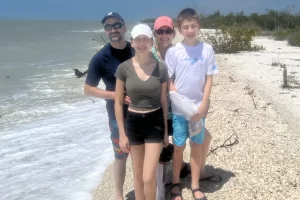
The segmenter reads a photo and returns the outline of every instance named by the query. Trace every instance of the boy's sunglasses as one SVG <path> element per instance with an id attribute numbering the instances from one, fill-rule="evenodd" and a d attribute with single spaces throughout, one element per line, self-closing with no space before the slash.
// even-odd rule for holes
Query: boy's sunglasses
<path id="1" fill-rule="evenodd" d="M 174 33 L 174 30 L 172 29 L 159 29 L 154 31 L 159 35 L 166 34 L 170 34 Z"/>
<path id="2" fill-rule="evenodd" d="M 113 24 L 105 24 L 104 27 L 105 31 L 111 31 L 113 28 L 114 30 L 118 29 L 123 28 L 121 27 L 125 24 L 118 22 L 117 22 Z"/>

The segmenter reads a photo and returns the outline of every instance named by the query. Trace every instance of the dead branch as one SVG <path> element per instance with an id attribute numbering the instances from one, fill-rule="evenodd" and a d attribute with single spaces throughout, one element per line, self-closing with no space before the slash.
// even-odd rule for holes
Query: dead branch
<path id="1" fill-rule="evenodd" d="M 211 153 L 215 153 L 216 150 L 220 148 L 230 148 L 230 150 L 232 150 L 231 147 L 239 143 L 238 137 L 236 133 L 233 133 L 229 138 L 225 140 L 223 144 L 211 149 L 208 154 L 208 157 Z"/>
<path id="2" fill-rule="evenodd" d="M 233 112 L 239 113 L 239 111 L 241 108 L 234 109 L 230 109 L 226 108 L 226 110 Z"/>
<path id="3" fill-rule="evenodd" d="M 229 77 L 231 82 L 236 82 L 230 75 Z"/>
<path id="4" fill-rule="evenodd" d="M 251 96 L 253 103 L 253 104 L 255 108 L 256 110 L 257 108 L 256 103 L 255 103 L 253 95 L 254 91 L 255 90 L 251 90 L 247 93 Z"/>
<path id="5" fill-rule="evenodd" d="M 94 103 L 96 102 L 91 98 L 90 98 L 93 102 Z"/>

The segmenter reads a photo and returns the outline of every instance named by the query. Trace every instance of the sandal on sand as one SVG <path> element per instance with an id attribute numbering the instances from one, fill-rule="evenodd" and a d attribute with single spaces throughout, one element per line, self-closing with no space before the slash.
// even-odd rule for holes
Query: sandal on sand
<path id="1" fill-rule="evenodd" d="M 183 200 L 181 189 L 180 183 L 174 183 L 176 184 L 172 184 L 171 188 L 171 192 L 172 191 L 173 188 L 175 187 L 179 187 L 180 192 L 172 192 L 171 193 L 171 200 L 173 200 L 177 197 L 179 197 Z"/>
<path id="2" fill-rule="evenodd" d="M 191 172 L 191 170 L 187 163 L 184 162 L 184 165 L 180 172 L 180 178 L 184 178 L 190 174 Z"/>
<path id="3" fill-rule="evenodd" d="M 204 181 L 215 182 L 213 183 L 218 183 L 222 181 L 222 177 L 220 175 L 214 174 L 210 174 L 212 175 L 202 178 L 201 177 L 199 181 L 201 182 Z"/>
<path id="4" fill-rule="evenodd" d="M 196 188 L 192 190 L 192 193 L 195 200 L 208 200 L 206 196 L 205 195 L 201 198 L 196 198 L 195 196 L 195 192 L 199 191 L 202 192 L 200 189 L 201 188 Z"/>

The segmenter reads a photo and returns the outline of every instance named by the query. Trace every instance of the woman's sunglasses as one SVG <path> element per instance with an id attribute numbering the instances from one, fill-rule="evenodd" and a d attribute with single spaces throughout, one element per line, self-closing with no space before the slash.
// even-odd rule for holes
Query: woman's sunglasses
<path id="1" fill-rule="evenodd" d="M 159 35 L 166 34 L 170 34 L 174 33 L 174 30 L 172 29 L 159 29 L 154 31 Z"/>
<path id="2" fill-rule="evenodd" d="M 113 28 L 114 30 L 118 29 L 123 28 L 121 27 L 125 24 L 118 22 L 117 22 L 113 24 L 105 24 L 104 27 L 105 31 L 111 31 Z"/>

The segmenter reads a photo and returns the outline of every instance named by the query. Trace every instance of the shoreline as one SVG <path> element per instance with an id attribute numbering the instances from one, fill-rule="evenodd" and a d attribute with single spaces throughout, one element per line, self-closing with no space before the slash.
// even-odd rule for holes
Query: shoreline
<path id="1" fill-rule="evenodd" d="M 207 157 L 207 171 L 222 175 L 223 180 L 220 184 L 201 182 L 201 187 L 209 199 L 286 199 L 297 199 L 300 195 L 299 187 L 300 183 L 300 158 L 299 154 L 300 134 L 298 127 L 300 120 L 297 115 L 300 111 L 300 104 L 296 102 L 300 96 L 300 89 L 290 89 L 288 94 L 280 87 L 282 74 L 279 67 L 275 68 L 271 66 L 273 57 L 282 58 L 279 62 L 286 62 L 289 71 L 294 73 L 294 79 L 300 80 L 300 66 L 288 63 L 286 57 L 291 52 L 297 52 L 300 48 L 288 46 L 284 43 L 258 37 L 254 42 L 267 44 L 266 50 L 258 52 L 246 52 L 235 54 L 217 54 L 216 56 L 219 67 L 219 74 L 215 76 L 211 99 L 211 105 L 206 124 L 213 137 L 211 148 L 216 150 Z M 113 187 L 112 164 L 105 171 L 99 187 L 93 191 L 94 200 L 113 199 Z M 129 200 L 134 199 L 132 170 L 130 157 L 127 163 L 127 172 L 124 187 L 124 197 Z M 181 180 L 184 199 L 193 199 L 189 186 L 190 177 Z M 188 162 L 189 154 L 188 144 L 184 154 L 184 160 Z M 177 34 L 174 43 L 181 40 L 181 35 Z M 250 93 L 252 94 L 256 107 L 255 107 Z M 167 194 L 171 188 L 166 187 Z M 229 147 L 218 147 L 224 144 Z M 230 142 L 223 143 L 230 138 Z M 230 146 L 234 141 L 238 143 Z M 295 56 L 288 59 L 296 59 Z M 171 176 L 169 170 L 167 176 Z"/>

